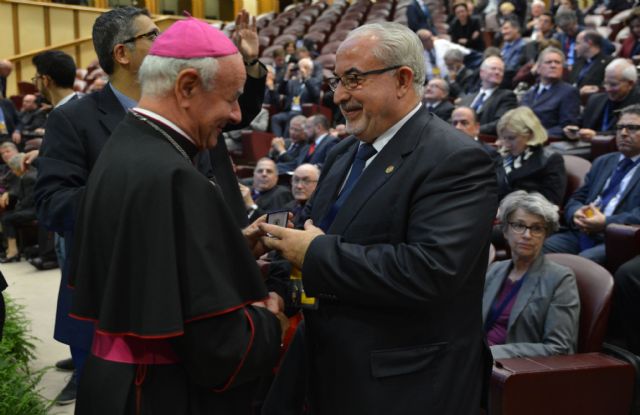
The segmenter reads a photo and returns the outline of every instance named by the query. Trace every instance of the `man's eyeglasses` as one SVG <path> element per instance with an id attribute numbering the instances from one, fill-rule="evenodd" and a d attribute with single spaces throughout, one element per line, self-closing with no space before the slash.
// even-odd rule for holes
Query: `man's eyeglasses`
<path id="1" fill-rule="evenodd" d="M 382 74 L 383 73 L 400 68 L 403 65 L 397 65 L 389 67 L 365 72 L 353 72 L 345 74 L 345 75 L 328 78 L 328 84 L 331 90 L 334 91 L 337 89 L 339 83 L 342 83 L 343 87 L 347 90 L 353 90 L 360 86 L 364 81 L 368 75 Z"/>
<path id="2" fill-rule="evenodd" d="M 524 234 L 528 228 L 532 236 L 543 236 L 546 232 L 546 228 L 541 225 L 536 225 L 528 226 L 522 223 L 516 222 L 509 222 L 509 225 L 514 232 L 518 234 Z"/>
<path id="3" fill-rule="evenodd" d="M 159 29 L 156 28 L 148 32 L 138 35 L 125 40 L 120 43 L 124 44 L 134 42 L 138 40 L 143 38 L 147 38 L 148 40 L 153 41 L 158 37 L 160 33 Z"/>
<path id="4" fill-rule="evenodd" d="M 43 75 L 37 74 L 35 76 L 31 78 L 31 83 L 36 84 L 36 81 L 44 76 L 41 76 Z"/>
<path id="5" fill-rule="evenodd" d="M 311 183 L 315 183 L 319 181 L 318 180 L 314 180 L 307 178 L 299 178 L 294 176 L 291 180 L 293 185 L 300 184 L 307 186 L 311 184 Z"/>
<path id="6" fill-rule="evenodd" d="M 618 124 L 617 126 L 616 124 L 616 129 L 619 133 L 620 132 L 626 128 L 628 132 L 633 133 L 640 131 L 640 124 Z"/>

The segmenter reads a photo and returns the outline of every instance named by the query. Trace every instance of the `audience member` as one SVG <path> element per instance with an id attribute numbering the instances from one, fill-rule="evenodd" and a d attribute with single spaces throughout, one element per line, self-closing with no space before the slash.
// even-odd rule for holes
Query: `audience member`
<path id="1" fill-rule="evenodd" d="M 533 40 L 533 35 L 536 31 L 538 27 L 539 23 L 539 19 L 546 11 L 546 5 L 544 1 L 540 0 L 533 0 L 530 5 L 530 12 L 527 18 L 527 22 L 523 31 L 523 35 L 531 37 Z"/>
<path id="2" fill-rule="evenodd" d="M 576 352 L 579 330 L 580 300 L 574 273 L 571 269 L 548 260 L 542 252 L 544 239 L 558 229 L 558 208 L 539 194 L 516 191 L 504 198 L 500 205 L 499 215 L 502 231 L 511 251 L 511 259 L 491 264 L 486 277 L 483 302 L 484 327 L 491 350 L 494 359 L 571 354 Z"/>
<path id="3" fill-rule="evenodd" d="M 277 184 L 279 171 L 277 165 L 270 159 L 265 157 L 259 160 L 254 170 L 253 179 L 251 188 L 244 185 L 240 184 L 240 188 L 245 204 L 248 217 L 250 221 L 254 221 L 267 212 L 277 210 L 283 209 L 286 204 L 292 200 L 291 192 L 286 188 Z"/>
<path id="4" fill-rule="evenodd" d="M 330 134 L 330 124 L 327 118 L 321 114 L 320 114 L 309 117 L 306 121 L 306 126 L 310 133 L 309 136 L 309 146 L 306 155 L 303 160 L 306 163 L 310 163 L 316 165 L 321 168 L 325 161 L 328 154 L 338 142 L 338 138 Z"/>
<path id="5" fill-rule="evenodd" d="M 278 359 L 281 337 L 282 299 L 268 293 L 254 259 L 265 252 L 258 244 L 260 233 L 256 223 L 241 231 L 219 187 L 198 171 L 193 158 L 203 149 L 215 146 L 226 123 L 240 123 L 242 114 L 238 100 L 247 78 L 241 54 L 230 39 L 207 23 L 191 18 L 175 22 L 152 44 L 138 71 L 142 93 L 138 104 L 125 117 L 104 146 L 88 180 L 77 217 L 76 254 L 70 283 L 74 286 L 72 314 L 95 322 L 94 344 L 80 380 L 76 414 L 159 413 L 171 414 L 202 413 L 250 413 L 255 379 L 271 372 Z"/>
<path id="6" fill-rule="evenodd" d="M 422 102 L 429 111 L 443 120 L 449 122 L 454 106 L 449 101 L 449 86 L 443 79 L 433 79 L 428 82 L 425 88 Z"/>
<path id="7" fill-rule="evenodd" d="M 472 92 L 474 77 L 474 71 L 466 67 L 464 63 L 464 55 L 459 49 L 451 49 L 445 53 L 444 58 L 445 65 L 447 69 L 447 74 L 444 78 L 449 85 L 450 97 L 454 99 L 458 98 L 461 96 Z"/>
<path id="8" fill-rule="evenodd" d="M 531 35 L 531 40 L 536 41 L 540 41 L 544 39 L 550 39 L 554 37 L 556 33 L 554 19 L 553 15 L 549 12 L 545 12 L 538 17 L 532 34 Z"/>
<path id="9" fill-rule="evenodd" d="M 584 30 L 577 35 L 575 46 L 576 61 L 573 66 L 568 78 L 568 82 L 579 89 L 581 96 L 592 94 L 598 91 L 604 79 L 605 68 L 613 58 L 603 53 L 602 48 L 603 37 L 596 30 Z"/>
<path id="10" fill-rule="evenodd" d="M 354 135 L 337 144 L 323 168 L 323 177 L 306 209 L 314 223 L 306 221 L 304 231 L 260 224 L 274 238 L 263 238 L 264 244 L 279 251 L 301 271 L 306 295 L 318 299 L 317 310 L 305 308 L 303 328 L 298 331 L 281 367 L 272 390 L 291 375 L 303 371 L 289 391 L 300 404 L 293 410 L 327 414 L 413 414 L 417 413 L 466 414 L 477 412 L 490 363 L 482 338 L 480 313 L 483 278 L 489 241 L 489 231 L 497 206 L 494 171 L 489 156 L 467 137 L 431 114 L 420 104 L 425 77 L 420 40 L 408 28 L 396 23 L 367 24 L 351 31 L 336 53 L 336 77 L 329 82 L 347 121 L 347 129 Z M 266 414 L 281 414 L 284 400 L 292 397 L 268 396 Z M 464 399 L 423 387 L 436 379 L 441 390 L 464 391 Z M 411 363 L 417 355 L 425 357 L 419 369 Z M 365 76 L 358 74 L 383 68 L 394 68 Z M 464 366 L 465 376 L 455 373 Z M 304 354 L 291 354 L 301 348 Z"/>
<path id="11" fill-rule="evenodd" d="M 634 0 L 594 0 L 590 8 L 588 9 L 587 14 L 609 15 L 613 15 L 622 11 L 626 10 L 634 6 Z"/>
<path id="12" fill-rule="evenodd" d="M 422 29 L 426 29 L 432 33 L 437 34 L 429 9 L 428 5 L 426 0 L 411 0 L 411 2 L 406 9 L 407 25 L 412 31 L 417 32 Z"/>
<path id="13" fill-rule="evenodd" d="M 296 49 L 296 53 L 298 60 L 298 64 L 303 59 L 310 59 L 313 63 L 311 78 L 315 79 L 320 85 L 323 80 L 323 67 L 321 63 L 314 59 L 314 57 L 310 51 L 304 45 Z"/>
<path id="14" fill-rule="evenodd" d="M 320 175 L 320 171 L 318 167 L 313 164 L 306 163 L 299 166 L 295 169 L 291 178 L 291 192 L 294 199 L 285 205 L 284 209 L 291 211 L 293 214 L 293 223 L 296 228 L 303 228 L 304 222 L 302 212 L 303 209 L 315 191 Z"/>
<path id="15" fill-rule="evenodd" d="M 288 140 L 281 137 L 276 137 L 272 139 L 269 156 L 278 166 L 278 170 L 284 173 L 292 171 L 303 162 L 309 150 L 308 138 L 306 130 L 306 124 L 307 120 L 305 116 L 301 115 L 297 115 L 290 119 L 289 130 L 290 136 Z"/>
<path id="16" fill-rule="evenodd" d="M 524 190 L 528 192 L 537 192 L 541 194 L 552 203 L 558 206 L 562 205 L 567 180 L 564 163 L 562 156 L 545 148 L 544 144 L 547 140 L 547 133 L 535 114 L 528 107 L 519 107 L 506 113 L 500 120 L 497 127 L 499 140 L 502 146 L 500 150 L 503 156 L 503 166 L 505 173 L 505 181 L 499 184 L 499 194 L 501 198 L 515 190 Z"/>
<path id="17" fill-rule="evenodd" d="M 0 263 L 19 262 L 21 257 L 17 244 L 17 227 L 26 224 L 33 222 L 36 218 L 36 214 L 33 190 L 36 180 L 37 173 L 35 169 L 31 168 L 26 171 L 22 170 L 22 160 L 23 154 L 16 154 L 9 159 L 5 161 L 12 171 L 19 179 L 16 187 L 4 193 L 0 197 L 0 210 L 4 210 L 1 216 L 2 231 L 7 244 L 6 254 L 5 258 L 0 259 Z"/>
<path id="18" fill-rule="evenodd" d="M 302 105 L 309 103 L 318 103 L 320 98 L 320 82 L 316 79 L 312 77 L 313 69 L 313 61 L 308 58 L 303 58 L 297 64 L 289 63 L 288 68 L 278 93 L 285 96 L 279 99 L 283 102 L 282 111 L 271 117 L 271 131 L 278 137 L 289 136 L 288 128 L 290 119 L 302 113 Z"/>
<path id="19" fill-rule="evenodd" d="M 40 138 L 44 135 L 44 126 L 46 121 L 47 113 L 45 109 L 39 107 L 36 96 L 32 94 L 28 94 L 23 97 L 21 110 L 19 114 L 19 123 L 17 127 L 13 132 L 12 139 L 14 143 L 26 145 L 27 142 L 33 139 Z"/>
<path id="20" fill-rule="evenodd" d="M 449 28 L 449 33 L 452 42 L 480 51 L 484 50 L 484 44 L 481 32 L 481 25 L 479 19 L 475 16 L 470 15 L 466 2 L 457 2 L 453 7 L 453 13 L 455 14 L 455 18 Z"/>
<path id="21" fill-rule="evenodd" d="M 629 36 L 624 39 L 619 52 L 618 57 L 631 59 L 636 63 L 640 62 L 640 7 L 636 7 L 627 21 L 627 24 L 629 28 Z"/>
<path id="22" fill-rule="evenodd" d="M 504 69 L 504 64 L 501 58 L 497 56 L 493 56 L 485 59 L 481 65 L 480 70 L 481 87 L 477 94 L 469 94 L 462 98 L 461 105 L 471 107 L 476 112 L 480 125 L 480 133 L 484 134 L 493 135 L 497 134 L 496 127 L 500 118 L 508 111 L 517 106 L 517 99 L 513 91 L 505 88 L 499 88 L 503 81 Z"/>
<path id="23" fill-rule="evenodd" d="M 557 12 L 566 11 L 570 11 L 574 12 L 576 16 L 577 22 L 581 27 L 585 26 L 584 14 L 580 8 L 579 3 L 578 5 L 578 0 L 559 0 L 559 4 Z"/>
<path id="24" fill-rule="evenodd" d="M 523 97 L 521 105 L 531 108 L 547 131 L 547 135 L 551 137 L 563 137 L 563 128 L 568 125 L 575 124 L 579 114 L 580 100 L 578 90 L 562 80 L 563 73 L 564 55 L 560 50 L 554 47 L 548 47 L 540 53 L 537 63 L 540 82 L 532 87 Z"/>
<path id="25" fill-rule="evenodd" d="M 633 224 L 640 224 L 640 172 L 637 165 L 640 158 L 640 105 L 636 104 L 622 109 L 616 128 L 616 142 L 619 151 L 606 154 L 596 159 L 586 177 L 584 184 L 571 197 L 564 208 L 564 214 L 569 230 L 553 235 L 546 240 L 544 247 L 545 252 L 559 252 L 577 254 L 603 265 L 606 259 L 604 240 L 604 232 L 606 225 L 614 223 Z"/>
<path id="26" fill-rule="evenodd" d="M 510 80 L 524 62 L 524 51 L 525 41 L 522 39 L 520 31 L 520 26 L 517 20 L 511 19 L 507 19 L 501 26 L 501 31 L 503 42 L 501 53 L 504 62 L 506 78 Z"/>
<path id="27" fill-rule="evenodd" d="M 0 62 L 0 98 L 7 98 L 7 94 L 6 90 L 7 86 L 7 79 L 13 70 L 13 63 L 3 58 Z"/>
<path id="28" fill-rule="evenodd" d="M 589 142 L 599 132 L 607 134 L 615 134 L 619 111 L 628 106 L 640 102 L 640 92 L 637 87 L 637 74 L 635 66 L 626 59 L 619 58 L 610 62 L 605 69 L 604 82 L 605 92 L 591 95 L 577 125 L 569 125 L 564 128 L 565 135 L 571 139 L 581 139 Z"/>
<path id="29" fill-rule="evenodd" d="M 287 64 L 285 58 L 285 52 L 283 48 L 278 48 L 273 51 L 273 66 L 275 73 L 275 83 L 277 89 L 280 85 L 283 82 L 285 74 L 287 70 Z"/>
<path id="30" fill-rule="evenodd" d="M 424 51 L 423 52 L 426 69 L 427 79 L 430 80 L 434 78 L 443 78 L 448 75 L 448 72 L 444 57 L 447 52 L 452 49 L 458 49 L 465 56 L 470 53 L 469 49 L 454 43 L 445 39 L 435 38 L 431 32 L 425 29 L 422 29 L 416 32 L 422 43 Z"/>
<path id="31" fill-rule="evenodd" d="M 561 30 L 561 32 L 556 33 L 554 37 L 561 43 L 561 50 L 566 58 L 564 64 L 570 71 L 576 60 L 575 47 L 578 33 L 582 31 L 583 27 L 578 24 L 578 19 L 574 10 L 559 10 L 555 17 L 556 24 Z"/>

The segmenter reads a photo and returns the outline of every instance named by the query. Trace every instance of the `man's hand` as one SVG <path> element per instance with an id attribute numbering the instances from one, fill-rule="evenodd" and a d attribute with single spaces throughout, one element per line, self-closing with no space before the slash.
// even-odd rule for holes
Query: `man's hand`
<path id="1" fill-rule="evenodd" d="M 22 170 L 25 171 L 29 168 L 33 161 L 37 158 L 39 154 L 39 150 L 32 150 L 24 154 L 22 161 Z"/>
<path id="2" fill-rule="evenodd" d="M 574 224 L 583 232 L 589 234 L 601 232 L 606 228 L 606 216 L 593 204 L 580 207 L 574 215 Z"/>
<path id="3" fill-rule="evenodd" d="M 565 136 L 572 140 L 576 140 L 579 138 L 578 135 L 579 127 L 575 125 L 568 125 L 563 128 L 563 131 L 565 135 Z"/>
<path id="4" fill-rule="evenodd" d="M 596 131 L 591 129 L 585 128 L 583 128 L 578 131 L 578 135 L 581 140 L 586 141 L 591 141 L 596 135 Z"/>
<path id="5" fill-rule="evenodd" d="M 271 148 L 279 155 L 285 152 L 286 152 L 285 142 L 284 138 L 280 137 L 274 137 L 272 140 L 271 144 Z"/>
<path id="6" fill-rule="evenodd" d="M 252 303 L 253 306 L 265 308 L 274 314 L 278 319 L 281 325 L 282 337 L 283 339 L 286 332 L 289 327 L 289 320 L 284 313 L 284 302 L 282 298 L 277 293 L 273 292 L 269 292 L 269 297 L 264 301 Z"/>
<path id="7" fill-rule="evenodd" d="M 21 140 L 21 133 L 17 130 L 13 132 L 12 137 L 12 141 L 16 144 L 20 144 Z"/>
<path id="8" fill-rule="evenodd" d="M 271 237 L 261 237 L 262 243 L 269 249 L 274 249 L 280 251 L 284 257 L 288 260 L 295 266 L 301 269 L 309 246 L 314 239 L 325 233 L 319 228 L 314 226 L 312 220 L 306 220 L 303 230 L 290 229 L 264 223 L 258 224 L 262 231 L 271 235 Z"/>
<path id="9" fill-rule="evenodd" d="M 579 92 L 581 96 L 583 96 L 593 94 L 598 92 L 599 91 L 599 87 L 595 85 L 583 85 L 585 86 L 581 87 Z"/>
<path id="10" fill-rule="evenodd" d="M 8 206 L 9 202 L 9 194 L 7 191 L 0 196 L 0 208 L 4 209 L 5 208 Z"/>
<path id="11" fill-rule="evenodd" d="M 245 206 L 247 209 L 251 208 L 251 207 L 254 203 L 253 199 L 251 195 L 251 190 L 248 186 L 241 184 L 243 183 L 238 183 Z"/>
<path id="12" fill-rule="evenodd" d="M 245 62 L 249 62 L 258 58 L 259 48 L 259 42 L 255 18 L 250 15 L 246 10 L 242 9 L 236 17 L 235 24 L 235 29 L 233 35 L 233 40 L 240 52 Z"/>

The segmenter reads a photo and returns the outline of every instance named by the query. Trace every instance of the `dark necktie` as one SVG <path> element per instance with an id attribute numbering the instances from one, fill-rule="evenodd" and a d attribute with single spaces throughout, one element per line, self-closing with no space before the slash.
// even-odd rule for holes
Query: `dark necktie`
<path id="1" fill-rule="evenodd" d="M 355 186 L 366 165 L 366 161 L 377 153 L 376 149 L 370 144 L 366 143 L 362 143 L 359 147 L 352 164 L 351 170 L 347 179 L 337 199 L 333 204 L 327 214 L 322 220 L 320 224 L 320 228 L 327 232 L 335 217 L 349 195 Z"/>
<path id="2" fill-rule="evenodd" d="M 548 89 L 548 87 L 539 87 L 537 91 L 535 96 L 534 101 L 537 101 Z"/>
<path id="3" fill-rule="evenodd" d="M 603 132 L 609 131 L 612 123 L 611 106 L 611 102 L 607 100 L 607 104 L 605 106 L 603 113 L 603 119 L 601 127 L 601 131 L 605 131 Z"/>
<path id="4" fill-rule="evenodd" d="M 610 179 L 608 186 L 604 189 L 600 195 L 600 202 L 598 206 L 601 211 L 604 211 L 613 198 L 619 193 L 620 185 L 626 175 L 637 163 L 626 157 L 619 162 Z M 592 248 L 596 243 L 593 238 L 586 234 L 580 232 L 579 242 L 581 251 L 587 249 Z"/>
<path id="5" fill-rule="evenodd" d="M 476 100 L 472 107 L 476 113 L 477 113 L 483 104 L 486 96 L 485 92 L 482 92 Z"/>

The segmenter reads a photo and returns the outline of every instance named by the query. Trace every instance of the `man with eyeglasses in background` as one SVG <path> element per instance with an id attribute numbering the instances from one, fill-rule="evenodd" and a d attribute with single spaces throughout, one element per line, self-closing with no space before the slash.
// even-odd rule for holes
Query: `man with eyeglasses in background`
<path id="1" fill-rule="evenodd" d="M 290 210 L 293 214 L 293 223 L 296 228 L 302 228 L 304 224 L 301 214 L 304 207 L 315 191 L 320 175 L 320 169 L 314 164 L 305 163 L 297 167 L 294 171 L 291 180 L 291 190 L 294 200 L 284 206 L 284 210 Z"/>
<path id="2" fill-rule="evenodd" d="M 448 122 L 451 118 L 451 114 L 454 108 L 453 104 L 449 100 L 449 87 L 446 81 L 442 79 L 431 79 L 425 87 L 425 91 L 423 97 L 423 103 L 429 111 L 443 120 Z"/>
<path id="3" fill-rule="evenodd" d="M 543 248 L 545 253 L 556 252 L 576 254 L 588 258 L 602 265 L 606 261 L 604 238 L 604 231 L 607 225 L 614 223 L 629 224 L 640 224 L 640 170 L 637 166 L 640 162 L 640 105 L 636 104 L 623 108 L 616 125 L 616 140 L 618 152 L 608 153 L 596 159 L 585 179 L 585 183 L 575 192 L 567 203 L 564 210 L 565 220 L 571 229 L 553 235 L 546 240 Z"/>
<path id="4" fill-rule="evenodd" d="M 481 404 L 482 391 L 491 369 L 491 358 L 482 333 L 481 305 L 491 226 L 497 207 L 497 187 L 492 161 L 478 144 L 428 112 L 421 102 L 426 75 L 421 40 L 405 26 L 395 23 L 366 24 L 350 32 L 336 53 L 335 77 L 328 82 L 346 120 L 350 135 L 335 146 L 325 163 L 318 187 L 302 213 L 311 217 L 302 230 L 259 224 L 262 229 L 274 237 L 261 239 L 267 247 L 277 250 L 301 272 L 306 297 L 317 298 L 317 307 L 303 309 L 305 318 L 290 347 L 263 408 L 263 414 L 300 413 L 303 407 L 313 414 L 394 414 L 413 415 L 427 413 L 458 415 L 476 413 Z"/>
<path id="5" fill-rule="evenodd" d="M 564 133 L 568 138 L 589 141 L 599 133 L 610 134 L 615 133 L 619 110 L 640 101 L 640 92 L 637 87 L 637 72 L 633 63 L 623 58 L 616 58 L 605 67 L 604 82 L 605 93 L 597 93 L 590 97 L 577 125 L 569 125 L 563 129 Z"/>
<path id="6" fill-rule="evenodd" d="M 104 145 L 127 111 L 136 105 L 141 93 L 137 75 L 142 62 L 159 32 L 148 11 L 133 7 L 123 7 L 108 11 L 96 19 L 93 28 L 93 43 L 101 67 L 109 75 L 110 81 L 102 90 L 56 109 L 50 114 L 39 158 L 35 161 L 38 172 L 35 194 L 39 222 L 49 229 L 63 235 L 66 254 L 59 293 L 54 338 L 70 346 L 75 372 L 65 389 L 70 392 L 58 400 L 60 404 L 74 402 L 77 381 L 92 343 L 93 324 L 69 317 L 71 291 L 67 285 L 70 264 L 68 258 L 72 248 L 77 208 L 90 173 Z M 255 21 L 243 10 L 237 17 L 234 39 L 243 57 L 247 74 L 244 93 L 240 100 L 243 123 L 250 122 L 260 110 L 264 90 L 266 70 L 257 60 L 258 44 Z M 195 162 L 202 173 L 211 178 L 215 177 L 238 225 L 243 228 L 248 223 L 242 199 L 224 141 L 220 139 L 217 147 L 199 153 Z M 231 128 L 243 128 L 242 123 Z"/>

